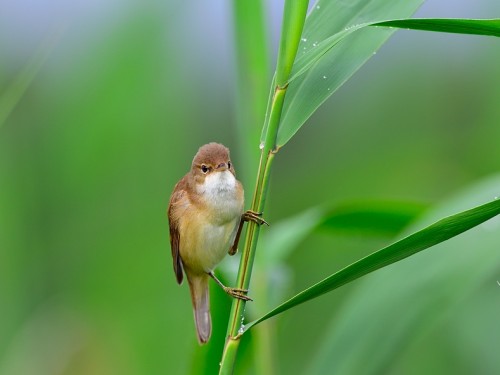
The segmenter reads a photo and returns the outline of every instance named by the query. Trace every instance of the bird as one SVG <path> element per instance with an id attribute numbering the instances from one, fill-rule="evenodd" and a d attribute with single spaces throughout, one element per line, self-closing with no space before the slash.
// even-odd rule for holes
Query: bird
<path id="1" fill-rule="evenodd" d="M 214 269 L 224 257 L 226 253 L 233 255 L 237 252 L 238 241 L 245 221 L 253 221 L 259 225 L 268 223 L 262 218 L 262 214 L 249 210 L 244 212 L 244 192 L 242 184 L 237 180 L 233 163 L 231 162 L 229 149 L 220 143 L 211 142 L 200 147 L 193 159 L 190 171 L 175 185 L 169 201 L 168 216 L 173 267 L 177 282 L 181 285 L 185 274 L 189 286 L 193 309 L 198 342 L 203 345 L 209 341 L 212 329 L 210 312 L 209 279 L 212 278 L 230 296 L 247 301 L 251 300 L 247 295 L 248 290 L 227 287 L 215 276 Z"/>

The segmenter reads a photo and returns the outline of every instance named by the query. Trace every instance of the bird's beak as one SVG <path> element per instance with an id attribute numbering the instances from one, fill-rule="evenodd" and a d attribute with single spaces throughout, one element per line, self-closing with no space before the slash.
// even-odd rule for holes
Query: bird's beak
<path id="1" fill-rule="evenodd" d="M 227 164 L 225 163 L 220 163 L 220 164 L 216 166 L 216 170 L 223 172 L 221 171 L 226 171 L 228 168 Z"/>

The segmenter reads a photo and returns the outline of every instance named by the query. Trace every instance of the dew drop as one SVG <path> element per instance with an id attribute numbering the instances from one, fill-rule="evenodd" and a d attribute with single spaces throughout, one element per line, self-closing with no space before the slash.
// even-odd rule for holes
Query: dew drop
<path id="1" fill-rule="evenodd" d="M 306 42 L 307 42 L 307 38 L 301 38 L 301 41 Z"/>
<path id="2" fill-rule="evenodd" d="M 500 197 L 496 196 L 495 195 L 494 200 L 498 200 L 499 198 Z"/>
<path id="3" fill-rule="evenodd" d="M 239 336 L 240 335 L 244 333 L 244 328 L 245 328 L 243 324 L 239 329 L 238 332 Z"/>
<path id="4" fill-rule="evenodd" d="M 323 79 L 326 79 L 327 77 L 328 76 L 323 75 Z"/>
<path id="5" fill-rule="evenodd" d="M 317 4 L 316 9 L 320 9 L 320 5 L 318 5 Z"/>
<path id="6" fill-rule="evenodd" d="M 314 48 L 315 47 L 317 46 L 317 42 L 315 42 L 312 44 Z"/>
<path id="7" fill-rule="evenodd" d="M 261 142 L 259 145 L 259 149 L 261 149 L 261 151 L 264 147 L 264 142 Z"/>

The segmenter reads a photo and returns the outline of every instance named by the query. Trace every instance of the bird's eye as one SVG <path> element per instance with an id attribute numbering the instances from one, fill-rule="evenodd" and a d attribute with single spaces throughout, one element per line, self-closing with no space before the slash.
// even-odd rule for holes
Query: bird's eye
<path id="1" fill-rule="evenodd" d="M 206 174 L 209 170 L 209 169 L 206 165 L 202 164 L 204 165 L 201 165 L 201 169 L 204 174 Z"/>
<path id="2" fill-rule="evenodd" d="M 228 165 L 228 169 L 231 169 L 231 163 L 229 160 L 227 164 Z"/>

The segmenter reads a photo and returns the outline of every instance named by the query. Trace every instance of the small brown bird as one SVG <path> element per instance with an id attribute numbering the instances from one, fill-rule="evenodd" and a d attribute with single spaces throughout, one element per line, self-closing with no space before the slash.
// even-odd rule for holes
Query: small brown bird
<path id="1" fill-rule="evenodd" d="M 183 280 L 183 270 L 187 278 L 190 290 L 198 339 L 201 345 L 209 340 L 211 333 L 208 280 L 212 278 L 231 296 L 245 300 L 251 300 L 246 295 L 247 291 L 224 286 L 215 276 L 213 272 L 214 268 L 224 257 L 227 251 L 231 256 L 236 253 L 243 222 L 251 220 L 259 224 L 267 223 L 256 213 L 249 211 L 243 213 L 244 203 L 244 193 L 242 185 L 236 178 L 234 167 L 230 159 L 229 150 L 223 145 L 216 143 L 209 143 L 199 149 L 193 160 L 191 169 L 176 185 L 170 199 L 168 210 L 170 237 L 174 271 L 179 285 Z"/>

